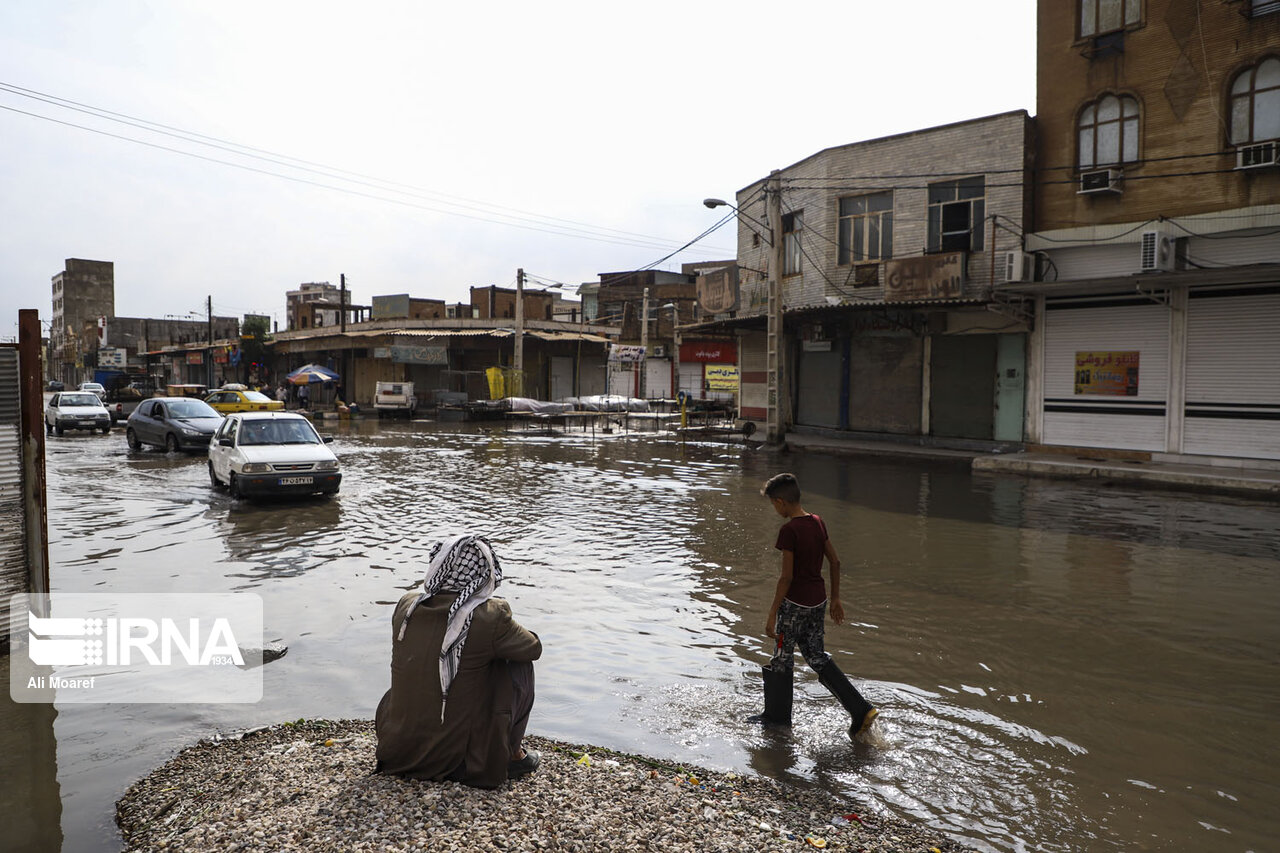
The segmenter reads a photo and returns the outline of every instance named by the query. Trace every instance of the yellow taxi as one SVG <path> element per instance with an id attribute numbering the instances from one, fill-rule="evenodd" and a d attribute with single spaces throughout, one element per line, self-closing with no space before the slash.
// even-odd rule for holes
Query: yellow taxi
<path id="1" fill-rule="evenodd" d="M 203 399 L 207 404 L 223 415 L 240 412 L 259 411 L 276 411 L 285 409 L 284 403 L 273 399 L 262 393 L 250 390 L 242 384 L 228 384 L 208 395 Z"/>

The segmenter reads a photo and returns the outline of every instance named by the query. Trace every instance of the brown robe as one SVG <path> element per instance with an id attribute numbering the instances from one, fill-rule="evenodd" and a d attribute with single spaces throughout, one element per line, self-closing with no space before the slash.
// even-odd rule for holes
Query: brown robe
<path id="1" fill-rule="evenodd" d="M 442 592 L 416 607 L 402 641 L 396 639 L 408 608 L 420 593 L 409 593 L 398 602 L 392 618 L 391 686 L 380 702 L 374 717 L 378 741 L 376 754 L 380 772 L 438 781 L 449 777 L 477 787 L 496 787 L 506 780 L 510 749 L 509 739 L 512 716 L 512 686 L 506 661 L 529 662 L 539 659 L 542 650 L 539 638 L 514 621 L 507 601 L 495 597 L 476 607 L 441 723 L 441 697 L 439 659 L 449 608 L 457 595 Z"/>

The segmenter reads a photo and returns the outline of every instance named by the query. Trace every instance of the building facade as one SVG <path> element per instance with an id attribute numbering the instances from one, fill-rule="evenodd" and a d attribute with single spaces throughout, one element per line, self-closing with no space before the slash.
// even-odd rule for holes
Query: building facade
<path id="1" fill-rule="evenodd" d="M 766 318 L 774 234 L 781 236 L 781 296 L 784 324 L 780 356 L 784 365 L 781 392 L 784 422 L 813 430 L 1015 442 L 1023 440 L 1025 349 L 1030 328 L 1025 310 L 1002 295 L 1007 251 L 1019 248 L 1031 196 L 1032 119 L 1023 110 L 823 150 L 739 191 L 737 291 L 717 323 L 735 328 L 740 338 L 741 418 L 765 425 L 768 404 Z M 769 193 L 776 193 L 781 223 L 769 222 Z"/>
<path id="2" fill-rule="evenodd" d="M 1248 1 L 1153 0 L 1040 2 L 1038 7 L 1038 144 L 1034 231 L 1008 264 L 1027 280 L 1007 287 L 1035 300 L 1027 415 L 1028 441 L 1050 446 L 1081 447 L 1204 461 L 1280 460 L 1280 3 Z"/>

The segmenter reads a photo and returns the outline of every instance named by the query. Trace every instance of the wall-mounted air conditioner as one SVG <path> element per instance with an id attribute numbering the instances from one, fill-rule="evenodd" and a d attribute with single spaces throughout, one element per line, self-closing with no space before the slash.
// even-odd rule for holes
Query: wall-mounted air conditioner
<path id="1" fill-rule="evenodd" d="M 1034 280 L 1034 256 L 1030 253 L 1014 250 L 1005 253 L 1005 282 L 1009 283 L 1020 282 L 1026 282 Z"/>
<path id="2" fill-rule="evenodd" d="M 1162 230 L 1150 230 L 1142 232 L 1141 245 L 1140 268 L 1141 272 L 1172 271 L 1175 267 L 1175 240 Z"/>
<path id="3" fill-rule="evenodd" d="M 667 349 L 665 345 L 661 344 L 650 346 L 650 357 L 657 358 L 664 358 L 667 354 Z"/>
<path id="4" fill-rule="evenodd" d="M 1122 193 L 1122 185 L 1123 171 L 1118 169 L 1102 169 L 1081 173 L 1078 194 L 1117 193 Z"/>
<path id="5" fill-rule="evenodd" d="M 1240 170 L 1273 167 L 1280 165 L 1280 145 L 1275 142 L 1266 142 L 1237 148 L 1237 164 L 1235 168 Z"/>

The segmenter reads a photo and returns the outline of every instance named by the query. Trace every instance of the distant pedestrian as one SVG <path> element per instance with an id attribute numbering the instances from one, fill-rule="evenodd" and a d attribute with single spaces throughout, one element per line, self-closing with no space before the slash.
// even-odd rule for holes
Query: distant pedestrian
<path id="1" fill-rule="evenodd" d="M 308 408 L 309 396 L 309 391 L 307 385 L 302 385 L 298 387 L 298 393 L 299 407 L 304 410 Z"/>
<path id="2" fill-rule="evenodd" d="M 288 389 L 282 381 L 278 386 L 275 393 L 276 400 L 282 402 L 287 402 L 288 396 Z"/>
<path id="3" fill-rule="evenodd" d="M 782 554 L 781 572 L 765 626 L 766 635 L 777 640 L 776 652 L 768 665 L 763 668 L 765 700 L 763 713 L 753 716 L 752 721 L 790 725 L 793 693 L 793 654 L 797 644 L 806 662 L 818 674 L 820 682 L 837 697 L 853 719 L 848 731 L 851 738 L 865 731 L 879 712 L 857 691 L 824 648 L 824 616 L 829 602 L 833 622 L 843 623 L 844 613 L 840 597 L 840 562 L 822 519 L 804 510 L 800 503 L 801 492 L 794 474 L 784 473 L 771 478 L 762 490 L 778 514 L 787 520 L 779 532 L 775 546 Z M 829 599 L 821 571 L 824 558 L 830 566 L 831 586 Z"/>

